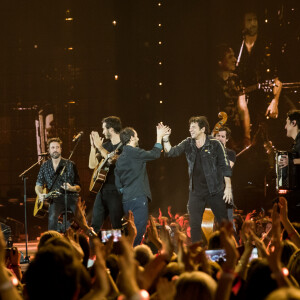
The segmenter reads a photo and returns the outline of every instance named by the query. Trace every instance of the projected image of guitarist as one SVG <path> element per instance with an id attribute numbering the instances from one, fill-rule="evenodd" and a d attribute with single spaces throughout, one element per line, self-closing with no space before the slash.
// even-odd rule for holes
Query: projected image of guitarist
<path id="1" fill-rule="evenodd" d="M 90 187 L 90 191 L 97 194 L 94 203 L 92 219 L 92 226 L 97 233 L 100 230 L 106 218 L 109 216 L 113 229 L 117 229 L 121 228 L 121 220 L 123 216 L 123 209 L 121 197 L 116 188 L 114 175 L 115 161 L 121 153 L 123 148 L 120 139 L 120 133 L 122 126 L 120 118 L 114 116 L 110 116 L 102 119 L 102 132 L 106 140 L 104 143 L 104 139 L 99 136 L 98 132 L 94 131 L 91 132 L 90 137 L 91 147 L 89 159 L 89 168 L 94 170 L 91 180 Z"/>
<path id="2" fill-rule="evenodd" d="M 65 190 L 67 191 L 68 209 L 75 213 L 75 209 L 79 191 L 81 191 L 79 175 L 75 163 L 61 157 L 62 149 L 62 141 L 58 138 L 52 138 L 47 141 L 48 151 L 51 159 L 47 160 L 41 167 L 36 182 L 35 191 L 38 196 L 34 210 L 34 215 L 38 217 L 39 210 L 44 211 L 44 205 L 47 201 L 49 208 L 48 225 L 48 229 L 58 231 L 58 216 L 65 211 L 64 194 Z M 43 191 L 44 185 L 48 189 L 48 194 Z M 66 164 L 64 174 L 60 173 Z"/>

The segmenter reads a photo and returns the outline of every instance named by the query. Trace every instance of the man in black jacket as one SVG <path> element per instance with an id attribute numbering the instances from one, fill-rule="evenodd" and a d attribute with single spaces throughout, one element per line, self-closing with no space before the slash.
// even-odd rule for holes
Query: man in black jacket
<path id="1" fill-rule="evenodd" d="M 115 174 L 115 185 L 122 195 L 123 209 L 126 214 L 129 210 L 133 212 L 134 220 L 137 230 L 137 235 L 133 245 L 135 246 L 141 243 L 143 236 L 145 232 L 148 219 L 148 200 L 151 200 L 151 194 L 146 167 L 146 162 L 149 161 L 154 160 L 160 157 L 162 148 L 161 142 L 164 135 L 168 133 L 168 127 L 158 124 L 157 129 L 157 138 L 156 143 L 153 148 L 149 152 L 138 147 L 138 143 L 139 139 L 137 133 L 133 128 L 129 127 L 123 129 L 120 134 L 120 139 L 124 146 L 123 151 L 116 163 Z"/>
<path id="2" fill-rule="evenodd" d="M 208 135 L 209 133 L 209 125 L 206 117 L 203 116 L 191 117 L 189 121 L 190 127 L 189 129 L 191 137 L 184 140 L 176 146 L 172 147 L 169 141 L 169 134 L 164 136 L 164 149 L 168 157 L 175 157 L 185 153 L 187 159 L 189 175 L 190 179 L 189 184 L 189 201 L 187 207 L 190 215 L 191 235 L 193 243 L 202 239 L 202 234 L 201 227 L 203 214 L 206 206 L 210 206 L 219 225 L 222 220 L 228 220 L 226 208 L 226 203 L 230 203 L 232 199 L 231 181 L 230 177 L 232 173 L 224 147 L 220 141 Z"/>

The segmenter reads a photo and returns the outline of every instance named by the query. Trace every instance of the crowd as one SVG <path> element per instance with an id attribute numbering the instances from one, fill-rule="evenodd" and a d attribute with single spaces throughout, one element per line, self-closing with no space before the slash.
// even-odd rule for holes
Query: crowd
<path id="1" fill-rule="evenodd" d="M 172 215 L 170 206 L 168 210 L 168 218 L 159 213 L 158 219 L 150 216 L 145 236 L 141 245 L 133 247 L 136 231 L 133 214 L 129 211 L 122 237 L 115 243 L 113 235 L 104 245 L 86 222 L 83 200 L 78 202 L 74 218 L 77 227 L 69 228 L 65 236 L 53 230 L 43 233 L 39 241 L 37 252 L 23 275 L 20 269 L 20 252 L 14 247 L 8 250 L 1 230 L 0 233 L 0 300 L 35 299 L 85 299 L 158 299 L 165 300 L 188 299 L 268 299 L 300 299 L 299 285 L 300 281 L 300 245 L 299 224 L 290 222 L 288 218 L 287 203 L 285 197 L 280 197 L 278 202 L 274 204 L 271 217 L 253 212 L 244 217 L 236 216 L 235 228 L 232 223 L 225 223 L 210 236 L 206 245 L 200 242 L 192 244 L 190 238 L 190 231 L 188 215 Z M 218 253 L 223 251 L 226 255 L 213 259 L 208 257 L 208 250 L 217 250 Z M 257 249 L 257 258 L 253 256 Z"/>

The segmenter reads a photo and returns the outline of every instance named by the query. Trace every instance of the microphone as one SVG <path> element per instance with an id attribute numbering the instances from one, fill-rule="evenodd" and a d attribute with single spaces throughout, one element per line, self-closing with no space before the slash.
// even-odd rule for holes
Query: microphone
<path id="1" fill-rule="evenodd" d="M 84 132 L 83 131 L 79 132 L 73 139 L 72 142 L 75 142 L 80 139 Z"/>
<path id="2" fill-rule="evenodd" d="M 45 153 L 38 154 L 38 156 L 48 156 L 50 154 L 47 152 L 43 152 Z"/>

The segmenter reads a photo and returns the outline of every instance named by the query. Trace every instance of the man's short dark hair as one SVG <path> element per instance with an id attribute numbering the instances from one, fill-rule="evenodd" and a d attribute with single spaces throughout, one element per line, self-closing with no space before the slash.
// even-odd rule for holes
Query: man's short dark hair
<path id="1" fill-rule="evenodd" d="M 228 44 L 224 43 L 217 45 L 215 49 L 215 56 L 217 64 L 225 58 L 226 54 L 230 52 L 231 49 L 232 51 L 232 47 Z"/>
<path id="2" fill-rule="evenodd" d="M 200 129 L 203 129 L 201 128 L 205 127 L 205 132 L 203 133 L 208 134 L 210 133 L 210 129 L 208 121 L 206 117 L 204 116 L 194 116 L 196 117 L 191 117 L 189 120 L 189 124 L 194 123 L 198 123 Z"/>
<path id="3" fill-rule="evenodd" d="M 62 140 L 58 137 L 53 137 L 55 138 L 50 138 L 47 142 L 47 147 L 49 150 L 50 145 L 52 142 L 56 142 L 60 144 L 61 147 L 62 143 Z"/>
<path id="4" fill-rule="evenodd" d="M 103 119 L 102 120 L 102 125 L 103 123 L 107 124 L 105 126 L 107 129 L 112 128 L 113 128 L 116 133 L 120 133 L 120 132 L 122 128 L 122 124 L 120 118 L 115 116 L 110 116 Z"/>
<path id="5" fill-rule="evenodd" d="M 123 145 L 127 145 L 130 141 L 131 137 L 134 137 L 135 133 L 135 130 L 131 127 L 127 127 L 123 129 L 122 129 L 120 133 L 120 139 Z"/>
<path id="6" fill-rule="evenodd" d="M 219 133 L 221 131 L 225 131 L 226 133 L 226 139 L 229 139 L 231 135 L 231 131 L 228 127 L 224 126 L 223 126 L 219 129 Z"/>
<path id="7" fill-rule="evenodd" d="M 290 121 L 290 122 L 295 121 L 296 121 L 296 125 L 298 126 L 298 129 L 300 129 L 300 110 L 292 110 L 288 112 L 287 115 L 287 116 Z"/>

